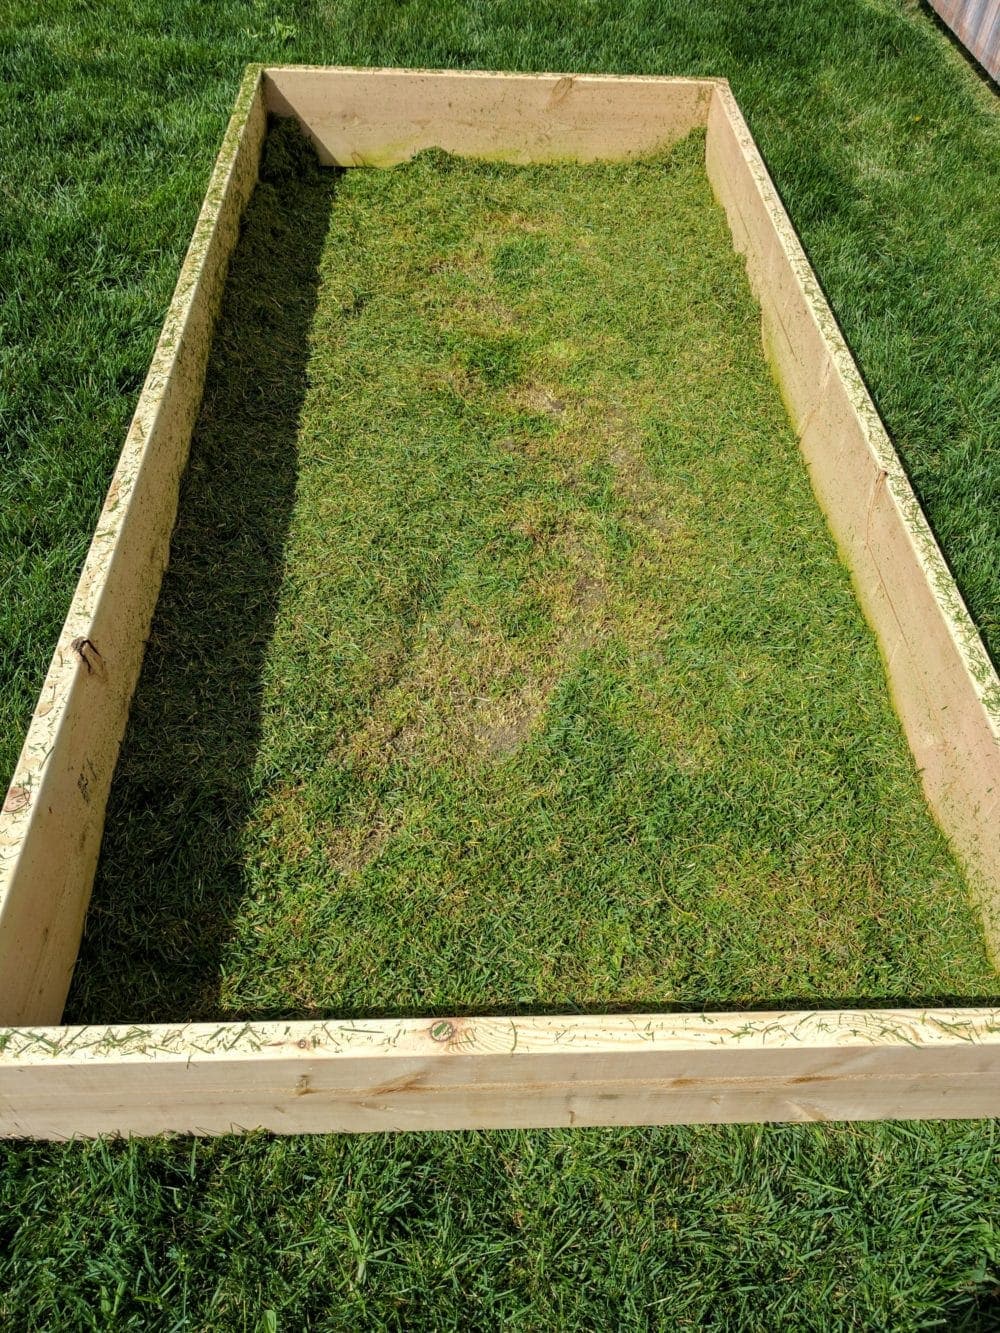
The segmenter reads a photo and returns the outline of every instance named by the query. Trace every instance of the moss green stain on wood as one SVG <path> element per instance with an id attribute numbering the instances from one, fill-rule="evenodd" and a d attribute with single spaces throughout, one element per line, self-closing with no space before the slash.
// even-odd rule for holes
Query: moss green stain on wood
<path id="1" fill-rule="evenodd" d="M 273 133 L 232 271 L 165 589 L 117 783 L 69 1021 L 610 1007 L 864 1003 L 983 997 L 997 988 L 962 880 L 924 805 L 872 643 L 827 533 L 759 345 L 759 313 L 704 175 L 700 135 L 657 160 L 601 166 L 514 167 L 425 154 L 395 170 L 321 173 L 287 124 Z"/>

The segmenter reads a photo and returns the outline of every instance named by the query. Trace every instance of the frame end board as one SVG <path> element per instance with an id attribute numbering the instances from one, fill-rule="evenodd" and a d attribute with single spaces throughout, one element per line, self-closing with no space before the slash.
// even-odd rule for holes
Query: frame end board
<path id="1" fill-rule="evenodd" d="M 692 1123 L 979 1117 L 1000 1113 L 1000 1010 L 942 1010 L 379 1020 L 115 1028 L 9 1029 L 0 1036 L 0 1135 L 53 1139 L 102 1135 L 219 1134 L 261 1128 L 278 1134 Z"/>
<path id="2" fill-rule="evenodd" d="M 290 66 L 265 68 L 264 81 L 268 110 L 280 116 L 295 116 L 310 135 L 323 163 L 344 166 L 389 166 L 406 160 L 424 148 L 437 148 L 467 156 L 524 163 L 564 160 L 614 160 L 664 149 L 705 123 L 716 80 L 574 74 L 530 74 Z"/>

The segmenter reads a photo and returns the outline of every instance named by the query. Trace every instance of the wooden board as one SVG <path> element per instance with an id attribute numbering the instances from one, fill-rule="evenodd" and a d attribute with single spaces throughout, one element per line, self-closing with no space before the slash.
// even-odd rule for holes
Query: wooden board
<path id="1" fill-rule="evenodd" d="M 959 1118 L 1000 1114 L 1000 1010 L 912 1011 L 391 1020 L 314 1023 L 208 1024 L 184 1027 L 40 1029 L 10 1033 L 0 1056 L 0 1135 L 56 1138 L 96 1134 L 219 1133 L 260 1128 L 281 1133 L 939 1117 Z"/>
<path id="2" fill-rule="evenodd" d="M 254 186 L 266 115 L 257 71 L 245 81 L 227 131 L 148 373 L 0 818 L 0 1022 L 58 1022 L 75 963 L 99 851 L 110 786 L 169 550 L 180 481 L 201 396 L 212 334 L 239 221 Z"/>
<path id="3" fill-rule="evenodd" d="M 852 578 L 857 597 L 879 643 L 887 679 L 931 809 L 959 857 L 980 906 L 993 959 L 1000 962 L 1000 683 L 905 473 L 731 92 L 722 86 L 715 91 L 708 121 L 705 163 L 714 192 L 725 209 L 737 251 L 746 257 L 749 280 L 761 305 L 763 341 L 803 452 L 814 491 Z"/>
<path id="4" fill-rule="evenodd" d="M 615 160 L 665 148 L 705 123 L 713 80 L 549 74 L 487 74 L 476 72 L 298 67 L 267 68 L 264 79 L 268 106 L 277 115 L 294 116 L 307 128 L 322 161 L 343 166 L 388 166 L 407 159 L 423 148 L 438 147 L 454 153 L 524 163 L 557 160 Z"/>

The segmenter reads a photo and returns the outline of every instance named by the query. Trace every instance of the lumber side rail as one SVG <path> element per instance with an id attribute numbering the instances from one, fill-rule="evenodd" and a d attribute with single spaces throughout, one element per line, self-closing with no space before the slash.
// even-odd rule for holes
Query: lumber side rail
<path id="1" fill-rule="evenodd" d="M 761 307 L 763 345 L 800 445 L 812 487 L 852 580 L 856 597 L 877 640 L 893 703 L 918 769 L 927 803 L 958 857 L 981 914 L 993 964 L 1000 966 L 1000 681 L 857 366 L 728 84 L 716 87 L 707 121 L 706 168 L 714 193 L 726 212 L 736 251 L 745 257 L 751 287 Z"/>
<path id="2" fill-rule="evenodd" d="M 212 1134 L 264 1129 L 278 1134 L 656 1124 L 981 1117 L 1000 1113 L 1000 1010 L 959 1010 L 421 1019 L 8 1030 L 0 1040 L 0 1136 L 49 1138 L 174 1132 Z"/>
<path id="3" fill-rule="evenodd" d="M 212 337 L 240 219 L 255 185 L 267 115 L 258 71 L 250 71 L 241 87 L 134 415 L 0 815 L 0 1021 L 54 1023 L 60 1019 L 76 959 L 100 849 L 108 795 L 164 571 L 193 427 L 199 410 Z"/>

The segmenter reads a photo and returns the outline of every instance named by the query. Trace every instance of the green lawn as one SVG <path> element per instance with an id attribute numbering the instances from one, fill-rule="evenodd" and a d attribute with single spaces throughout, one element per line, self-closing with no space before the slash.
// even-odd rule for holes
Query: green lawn
<path id="1" fill-rule="evenodd" d="M 249 59 L 721 74 L 730 78 L 984 634 L 995 649 L 1000 629 L 995 571 L 1000 553 L 1000 460 L 989 435 L 1000 403 L 1000 334 L 988 306 L 1000 269 L 995 200 L 1000 192 L 1000 121 L 994 99 L 921 8 L 878 0 L 805 4 L 505 5 L 381 4 L 286 8 L 229 4 L 15 5 L 3 4 L 0 244 L 3 475 L 0 520 L 3 770 L 11 768 L 147 363 L 243 64 Z M 916 1125 L 505 1134 L 9 1148 L 3 1152 L 0 1312 L 11 1328 L 454 1326 L 599 1327 L 994 1328 L 1000 1323 L 1000 1175 L 992 1125 Z"/>

